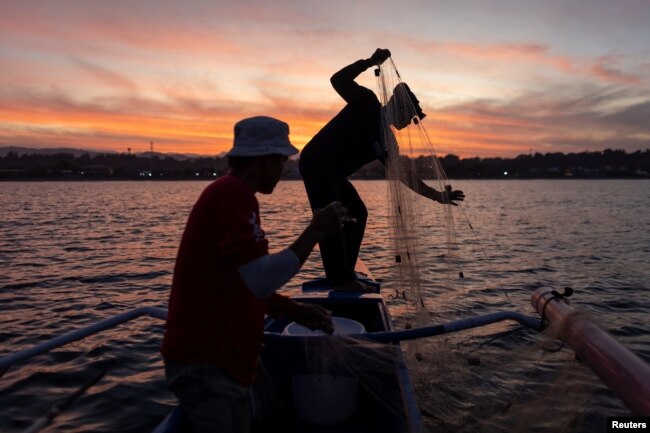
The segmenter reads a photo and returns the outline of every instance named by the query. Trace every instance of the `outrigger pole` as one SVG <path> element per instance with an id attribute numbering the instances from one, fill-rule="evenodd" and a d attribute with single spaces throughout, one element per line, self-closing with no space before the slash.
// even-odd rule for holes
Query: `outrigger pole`
<path id="1" fill-rule="evenodd" d="M 141 316 L 149 316 L 165 320 L 167 316 L 167 311 L 159 308 L 151 307 L 140 307 L 106 319 L 84 328 L 69 332 L 37 345 L 25 350 L 14 353 L 0 359 L 0 372 L 4 373 L 10 366 L 18 362 L 49 351 L 53 349 L 73 342 L 114 327 L 125 322 L 132 320 Z"/>
<path id="2" fill-rule="evenodd" d="M 515 321 L 524 326 L 536 330 L 540 330 L 541 324 L 541 320 L 517 312 L 503 311 L 458 320 L 443 324 L 397 331 L 371 332 L 355 335 L 350 335 L 347 337 L 358 337 L 384 343 L 403 341 L 429 337 L 484 326 L 506 320 L 510 320 Z M 273 333 L 265 333 L 264 338 L 265 342 L 271 342 L 279 339 L 296 338 L 305 338 L 302 336 L 296 335 L 292 336 Z"/>
<path id="3" fill-rule="evenodd" d="M 546 318 L 550 324 L 559 326 L 559 338 L 566 342 L 574 351 L 578 359 L 588 365 L 603 381 L 625 404 L 632 412 L 638 415 L 650 415 L 650 366 L 635 354 L 623 346 L 607 333 L 589 320 L 587 316 L 570 306 L 565 297 L 559 295 L 550 288 L 545 287 L 537 290 L 532 294 L 531 303 L 542 318 Z"/>
<path id="4" fill-rule="evenodd" d="M 22 433 L 37 433 L 44 428 L 51 424 L 53 420 L 91 387 L 97 383 L 105 374 L 107 370 L 105 368 L 94 374 L 86 383 L 58 403 L 52 406 L 48 412 L 43 416 L 39 418 L 26 430 Z"/>
<path id="5" fill-rule="evenodd" d="M 624 347 L 612 337 L 570 306 L 566 299 L 549 288 L 540 288 L 532 294 L 531 302 L 541 316 L 541 320 L 515 312 L 499 312 L 459 320 L 439 325 L 402 331 L 394 331 L 362 334 L 358 337 L 374 339 L 381 342 L 389 342 L 428 337 L 486 325 L 505 320 L 514 320 L 527 327 L 538 330 L 545 319 L 551 324 L 565 324 L 561 328 L 559 336 L 574 350 L 578 359 L 587 364 L 624 403 L 634 414 L 645 415 L 650 414 L 650 366 L 636 355 Z M 85 337 L 108 329 L 142 316 L 149 316 L 164 320 L 168 314 L 165 310 L 153 307 L 141 307 L 101 321 L 85 328 L 70 332 L 28 349 L 0 358 L 0 372 L 6 371 L 11 365 Z M 264 338 L 266 342 L 304 337 L 265 333 Z"/>
<path id="6" fill-rule="evenodd" d="M 379 332 L 366 334 L 367 337 L 378 342 L 389 342 L 402 341 L 445 334 L 488 325 L 502 321 L 509 320 L 515 321 L 524 326 L 536 330 L 540 330 L 541 320 L 517 312 L 503 311 L 458 320 L 439 325 L 436 325 L 399 331 Z"/>

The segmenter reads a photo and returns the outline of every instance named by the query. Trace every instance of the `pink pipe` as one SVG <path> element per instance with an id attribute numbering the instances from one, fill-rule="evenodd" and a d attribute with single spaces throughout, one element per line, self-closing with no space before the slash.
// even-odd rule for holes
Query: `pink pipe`
<path id="1" fill-rule="evenodd" d="M 566 300 L 562 298 L 553 299 L 552 288 L 540 288 L 534 292 L 531 298 L 531 304 L 551 325 L 563 320 L 568 320 L 561 328 L 559 337 L 567 343 L 574 351 L 578 359 L 588 365 L 623 402 L 635 415 L 650 415 L 650 366 L 631 351 L 624 347 L 606 332 L 590 321 L 584 315 L 576 314 L 577 310 L 570 306 Z"/>

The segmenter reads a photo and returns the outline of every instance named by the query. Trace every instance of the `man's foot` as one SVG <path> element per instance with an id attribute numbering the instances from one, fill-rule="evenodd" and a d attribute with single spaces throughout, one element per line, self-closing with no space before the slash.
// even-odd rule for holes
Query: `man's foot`
<path id="1" fill-rule="evenodd" d="M 372 293 L 376 292 L 376 288 L 370 285 L 366 284 L 359 280 L 351 280 L 347 282 L 337 286 L 333 286 L 332 289 L 333 291 L 342 292 L 353 292 Z"/>

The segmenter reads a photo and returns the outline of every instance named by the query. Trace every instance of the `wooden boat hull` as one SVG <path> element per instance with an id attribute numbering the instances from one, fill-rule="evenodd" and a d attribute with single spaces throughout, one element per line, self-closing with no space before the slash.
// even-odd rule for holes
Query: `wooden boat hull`
<path id="1" fill-rule="evenodd" d="M 319 344 L 318 339 L 327 339 L 333 337 L 317 337 L 287 338 L 267 338 L 261 350 L 261 359 L 267 379 L 272 381 L 271 386 L 275 393 L 276 407 L 280 408 L 262 422 L 269 431 L 298 432 L 416 432 L 422 430 L 422 423 L 413 388 L 399 345 L 395 343 L 384 344 L 361 340 L 350 349 L 349 338 L 342 341 L 343 350 L 353 354 L 348 360 L 337 359 L 338 362 L 361 362 L 365 359 L 375 359 L 380 356 L 381 368 L 365 373 L 363 365 L 354 365 L 346 371 L 360 372 L 356 409 L 349 419 L 329 426 L 313 426 L 294 411 L 295 387 L 294 378 L 315 373 L 320 368 L 309 364 L 321 360 L 310 358 L 310 346 Z M 386 305 L 379 294 L 355 294 L 317 291 L 295 297 L 295 301 L 318 304 L 333 312 L 333 316 L 352 319 L 362 324 L 368 332 L 393 331 L 392 322 Z M 264 327 L 268 337 L 282 333 L 289 322 L 285 320 L 276 320 L 268 318 Z M 381 389 L 373 388 L 373 384 L 381 384 Z M 373 374 L 368 384 L 366 374 Z M 382 346 L 380 355 L 376 346 Z M 340 354 L 328 354 L 333 358 Z M 331 347 L 337 347 L 334 341 Z"/>
<path id="2" fill-rule="evenodd" d="M 265 322 L 265 342 L 261 349 L 260 357 L 262 367 L 253 393 L 264 397 L 256 399 L 254 432 L 276 432 L 299 433 L 308 432 L 385 433 L 417 432 L 422 431 L 422 421 L 410 377 L 398 343 L 379 343 L 368 341 L 368 348 L 364 349 L 363 339 L 351 350 L 356 351 L 368 350 L 365 356 L 376 356 L 377 345 L 381 345 L 390 356 L 382 359 L 391 359 L 391 364 L 378 372 L 373 372 L 372 382 L 381 384 L 383 390 L 390 390 L 379 395 L 364 383 L 364 378 L 360 377 L 354 412 L 347 418 L 339 422 L 314 424 L 307 421 L 296 412 L 294 400 L 296 396 L 295 379 L 313 374 L 314 370 L 307 353 L 310 344 L 318 344 L 318 339 L 331 337 L 300 337 L 281 335 L 291 321 L 268 318 Z M 319 285 L 319 279 L 305 283 L 304 294 L 292 298 L 297 301 L 321 305 L 332 312 L 333 316 L 349 318 L 362 324 L 368 332 L 378 332 L 393 331 L 393 326 L 387 306 L 380 294 L 335 293 Z M 172 432 L 183 431 L 183 420 L 178 407 L 155 432 Z M 337 395 L 336 399 L 346 399 L 346 395 Z M 316 405 L 319 399 L 314 394 L 313 401 Z M 363 371 L 363 366 L 353 366 L 358 370 Z"/>

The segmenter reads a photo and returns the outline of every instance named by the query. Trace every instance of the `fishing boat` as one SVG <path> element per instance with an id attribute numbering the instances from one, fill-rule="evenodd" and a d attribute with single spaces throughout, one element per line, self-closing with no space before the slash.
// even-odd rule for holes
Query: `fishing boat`
<path id="1" fill-rule="evenodd" d="M 375 293 L 348 293 L 331 291 L 323 278 L 308 281 L 302 284 L 302 293 L 292 297 L 296 301 L 320 305 L 332 312 L 336 332 L 331 337 L 320 331 L 311 331 L 286 319 L 267 318 L 264 325 L 265 337 L 260 357 L 264 372 L 263 378 L 258 374 L 258 388 L 263 387 L 259 394 L 272 394 L 272 402 L 266 402 L 269 407 L 256 407 L 255 431 L 310 432 L 422 432 L 422 421 L 413 386 L 399 346 L 399 339 L 391 340 L 388 336 L 395 332 L 389 311 L 380 292 L 380 284 L 374 280 L 365 266 L 360 262 L 357 266 L 357 278 L 374 288 Z M 356 374 L 354 367 L 323 365 L 322 357 L 333 348 L 339 347 L 351 357 L 380 356 L 381 371 L 372 381 L 393 392 L 381 394 Z M 155 433 L 183 431 L 184 419 L 181 409 L 177 408 L 156 428 Z M 384 336 L 384 342 L 378 343 L 368 336 Z M 333 345 L 318 346 L 325 341 L 339 341 Z M 384 350 L 377 354 L 377 343 Z M 353 358 L 342 362 L 355 362 Z M 361 344 L 350 343 L 354 340 Z M 310 349 L 314 351 L 310 357 Z"/>
<path id="2" fill-rule="evenodd" d="M 310 331 L 286 320 L 266 319 L 264 343 L 260 354 L 265 374 L 258 376 L 258 391 L 271 397 L 262 405 L 255 405 L 255 431 L 312 432 L 418 432 L 424 429 L 415 391 L 400 346 L 401 341 L 435 336 L 483 326 L 506 320 L 514 321 L 525 327 L 540 330 L 545 323 L 568 322 L 560 336 L 625 404 L 633 414 L 646 415 L 650 412 L 650 366 L 569 305 L 565 295 L 549 288 L 541 288 L 533 293 L 531 303 L 542 318 L 509 311 L 500 311 L 427 327 L 402 330 L 396 330 L 378 284 L 366 269 L 357 276 L 375 288 L 375 293 L 341 293 L 330 291 L 322 278 L 303 283 L 301 294 L 294 296 L 297 301 L 317 304 L 331 310 L 339 331 L 332 336 Z M 166 310 L 152 307 L 140 307 L 77 330 L 0 359 L 0 372 L 53 349 L 115 327 L 143 316 L 166 320 Z M 104 372 L 100 372 L 81 388 L 58 404 L 46 415 L 36 420 L 26 432 L 35 433 L 50 424 L 54 418 L 77 398 L 102 378 Z M 154 433 L 191 431 L 181 409 L 177 407 L 155 428 Z M 335 359 L 346 353 L 362 361 L 357 370 L 332 367 L 332 362 L 322 363 L 322 358 L 329 351 L 330 358 Z M 375 370 L 368 362 L 382 366 Z M 343 348 L 339 353 L 331 354 L 337 348 Z M 366 375 L 356 373 L 369 369 Z M 343 368 L 349 359 L 343 358 Z M 372 387 L 380 383 L 381 389 Z"/>

